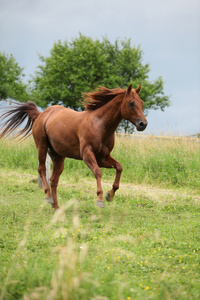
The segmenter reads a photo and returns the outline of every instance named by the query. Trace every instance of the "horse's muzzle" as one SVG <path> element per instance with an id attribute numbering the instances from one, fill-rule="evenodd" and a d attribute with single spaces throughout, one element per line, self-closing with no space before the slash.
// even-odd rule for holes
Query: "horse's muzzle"
<path id="1" fill-rule="evenodd" d="M 138 131 L 144 131 L 147 126 L 148 123 L 147 120 L 140 119 L 136 121 L 135 124 L 136 127 Z"/>

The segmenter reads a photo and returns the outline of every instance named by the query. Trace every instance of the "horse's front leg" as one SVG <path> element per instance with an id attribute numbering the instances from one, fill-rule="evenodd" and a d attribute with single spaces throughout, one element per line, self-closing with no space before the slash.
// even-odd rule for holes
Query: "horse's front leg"
<path id="1" fill-rule="evenodd" d="M 106 200 L 110 202 L 112 201 L 114 196 L 117 189 L 119 189 L 119 185 L 122 169 L 123 171 L 122 165 L 114 159 L 110 155 L 106 158 L 104 158 L 100 160 L 99 165 L 100 167 L 109 168 L 115 168 L 116 170 L 116 175 L 115 180 L 113 184 L 112 189 L 107 192 L 105 196 Z"/>
<path id="2" fill-rule="evenodd" d="M 92 151 L 91 147 L 88 146 L 84 148 L 82 152 L 82 156 L 83 160 L 86 164 L 91 170 L 94 174 L 97 181 L 97 196 L 96 205 L 102 208 L 104 207 L 103 190 L 102 191 L 101 180 L 102 174 L 100 169 L 97 163 L 96 158 L 93 151 Z"/>

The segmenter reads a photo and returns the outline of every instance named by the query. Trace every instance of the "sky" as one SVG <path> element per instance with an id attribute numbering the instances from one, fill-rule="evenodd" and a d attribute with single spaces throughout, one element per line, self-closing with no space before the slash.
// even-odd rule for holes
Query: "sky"
<path id="1" fill-rule="evenodd" d="M 149 80 L 153 82 L 157 77 L 162 76 L 164 83 L 164 91 L 166 95 L 170 96 L 171 106 L 164 111 L 154 110 L 149 111 L 147 118 L 149 123 L 145 133 L 150 134 L 188 135 L 200 132 L 200 0 L 167 0 L 163 1 L 157 0 L 71 0 L 0 0 L 0 51 L 8 55 L 12 53 L 19 65 L 24 68 L 27 80 L 33 75 L 40 62 L 38 55 L 48 56 L 55 42 L 60 41 L 70 41 L 81 34 L 101 40 L 104 35 L 113 43 L 118 39 L 131 39 L 132 46 L 140 46 L 143 52 L 143 64 L 150 64 Z"/>

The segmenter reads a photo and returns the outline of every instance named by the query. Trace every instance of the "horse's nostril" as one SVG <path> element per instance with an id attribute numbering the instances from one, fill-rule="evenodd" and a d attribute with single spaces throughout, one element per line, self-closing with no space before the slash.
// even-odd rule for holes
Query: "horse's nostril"
<path id="1" fill-rule="evenodd" d="M 147 127 L 147 122 L 143 121 L 139 121 L 137 125 L 136 126 L 138 131 L 142 131 L 146 129 L 145 128 Z"/>

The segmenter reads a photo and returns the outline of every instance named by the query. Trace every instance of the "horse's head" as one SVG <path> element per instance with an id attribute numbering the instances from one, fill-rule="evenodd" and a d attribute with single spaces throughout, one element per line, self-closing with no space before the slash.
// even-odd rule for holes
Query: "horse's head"
<path id="1" fill-rule="evenodd" d="M 139 91 L 140 93 L 141 86 L 139 86 L 136 90 L 132 89 L 132 83 L 128 88 L 121 107 L 121 114 L 124 119 L 128 120 L 133 124 L 135 125 L 138 131 L 144 131 L 148 123 L 143 113 L 143 102 L 139 96 Z"/>

